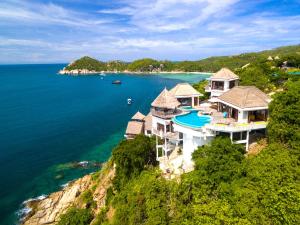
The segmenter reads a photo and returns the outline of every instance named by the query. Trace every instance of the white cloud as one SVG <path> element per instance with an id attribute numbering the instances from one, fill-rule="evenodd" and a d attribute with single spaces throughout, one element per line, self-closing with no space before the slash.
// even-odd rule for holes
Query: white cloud
<path id="1" fill-rule="evenodd" d="M 0 2 L 0 19 L 8 21 L 18 21 L 25 24 L 31 23 L 32 24 L 53 24 L 62 26 L 83 27 L 90 27 L 94 28 L 98 25 L 112 23 L 112 20 L 103 20 L 89 18 L 89 16 L 81 13 L 64 8 L 58 5 L 52 3 L 44 4 L 37 3 L 33 3 L 26 1 L 21 1 L 17 0 L 13 1 L 5 1 Z"/>
<path id="2" fill-rule="evenodd" d="M 154 32 L 167 32 L 192 28 L 212 17 L 217 16 L 222 16 L 227 9 L 239 0 L 224 0 L 220 1 L 210 0 L 151 0 L 143 2 L 138 0 L 127 2 L 128 6 L 121 8 L 106 10 L 100 10 L 101 13 L 128 15 L 132 17 L 130 23 L 138 27 L 142 30 L 148 30 Z"/>
<path id="3" fill-rule="evenodd" d="M 300 15 L 280 15 L 270 11 L 250 13 L 236 0 L 146 0 L 115 0 L 114 5 L 119 7 L 109 8 L 101 6 L 101 11 L 97 6 L 92 10 L 87 10 L 76 7 L 71 8 L 53 3 L 36 3 L 25 0 L 0 0 L 0 62 L 8 59 L 17 62 L 41 61 L 46 62 L 70 61 L 84 55 L 90 55 L 103 60 L 119 59 L 124 60 L 130 60 L 143 57 L 151 57 L 161 59 L 179 60 L 186 59 L 197 59 L 214 55 L 224 55 L 261 50 L 278 46 L 299 43 L 300 29 Z"/>

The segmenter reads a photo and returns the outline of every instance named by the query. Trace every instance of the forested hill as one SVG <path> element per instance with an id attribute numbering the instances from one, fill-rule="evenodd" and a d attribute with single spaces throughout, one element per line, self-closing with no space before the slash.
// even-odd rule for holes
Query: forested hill
<path id="1" fill-rule="evenodd" d="M 211 57 L 196 61 L 186 61 L 174 62 L 166 60 L 157 60 L 148 58 L 136 60 L 131 63 L 117 60 L 114 61 L 104 62 L 85 56 L 69 64 L 65 69 L 66 71 L 86 69 L 90 71 L 120 71 L 143 72 L 179 71 L 190 72 L 215 72 L 221 68 L 224 67 L 234 70 L 243 66 L 249 63 L 257 63 L 265 61 L 270 61 L 275 66 L 281 66 L 284 61 L 288 61 L 291 67 L 300 67 L 300 45 L 296 45 L 292 46 L 288 46 L 280 47 L 275 49 L 258 52 L 239 54 L 241 55 Z"/>

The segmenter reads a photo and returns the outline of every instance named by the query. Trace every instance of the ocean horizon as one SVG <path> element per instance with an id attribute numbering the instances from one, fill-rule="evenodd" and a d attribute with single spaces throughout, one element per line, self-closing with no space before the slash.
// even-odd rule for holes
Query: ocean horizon
<path id="1" fill-rule="evenodd" d="M 32 198 L 45 195 L 58 190 L 68 182 L 99 169 L 99 165 L 108 159 L 114 146 L 122 139 L 128 121 L 136 111 L 140 111 L 146 115 L 149 111 L 150 104 L 164 87 L 170 88 L 176 84 L 184 81 L 194 83 L 209 77 L 205 74 L 144 75 L 130 74 L 110 74 L 106 76 L 95 75 L 79 76 L 58 75 L 57 72 L 67 64 L 10 64 L 8 65 L 0 65 L 0 103 L 1 107 L 0 114 L 0 177 L 1 181 L 0 192 L 0 205 L 2 209 L 0 213 L 0 224 L 10 224 L 17 223 L 19 217 L 18 213 L 24 213 L 22 202 Z M 112 80 L 122 80 L 122 85 L 112 85 Z M 126 105 L 129 97 L 133 99 L 133 105 Z M 79 162 L 88 161 L 88 166 L 80 166 Z"/>

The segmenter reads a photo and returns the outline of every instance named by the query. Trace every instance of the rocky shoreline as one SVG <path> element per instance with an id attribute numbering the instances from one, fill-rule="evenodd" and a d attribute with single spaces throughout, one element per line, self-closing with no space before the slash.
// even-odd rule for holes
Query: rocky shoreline
<path id="1" fill-rule="evenodd" d="M 114 177 L 115 173 L 115 169 L 111 167 L 101 170 L 99 177 L 95 180 L 94 174 L 90 174 L 69 183 L 61 190 L 53 193 L 47 196 L 43 196 L 43 198 L 38 198 L 29 200 L 23 203 L 28 212 L 21 220 L 21 224 L 28 225 L 52 224 L 56 224 L 59 220 L 61 215 L 65 213 L 68 209 L 74 206 L 80 208 L 84 208 L 87 206 L 81 201 L 81 196 L 84 192 L 89 190 L 93 190 L 93 198 L 97 205 L 95 213 L 105 206 L 106 193 L 108 188 L 112 185 L 112 181 Z"/>
<path id="2" fill-rule="evenodd" d="M 86 75 L 105 74 L 121 73 L 130 74 L 183 74 L 181 73 L 188 74 L 204 74 L 206 75 L 211 73 L 209 72 L 194 72 L 176 71 L 159 71 L 161 72 L 155 71 L 150 72 L 132 71 L 125 70 L 123 71 L 99 71 L 84 69 L 80 69 L 68 70 L 64 68 L 58 72 L 58 74 L 63 75 Z"/>

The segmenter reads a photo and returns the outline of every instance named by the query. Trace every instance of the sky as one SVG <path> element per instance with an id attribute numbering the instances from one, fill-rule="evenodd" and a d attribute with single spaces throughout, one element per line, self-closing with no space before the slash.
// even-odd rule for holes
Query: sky
<path id="1" fill-rule="evenodd" d="M 117 59 L 127 61 L 148 57 L 163 60 L 197 60 L 211 56 L 228 55 L 264 50 L 286 45 L 300 44 L 300 0 L 168 0 L 30 0 L 0 0 L 0 64 L 29 63 L 65 63 L 86 55 L 105 61 Z"/>

